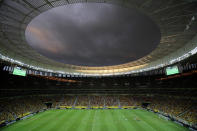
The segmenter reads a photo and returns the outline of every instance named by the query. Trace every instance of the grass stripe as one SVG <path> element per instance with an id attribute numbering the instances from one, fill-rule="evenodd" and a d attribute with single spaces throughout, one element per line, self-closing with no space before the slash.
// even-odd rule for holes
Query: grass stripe
<path id="1" fill-rule="evenodd" d="M 103 131 L 108 131 L 108 126 L 107 122 L 104 121 L 108 118 L 106 118 L 105 110 L 100 109 L 99 112 L 101 112 L 101 114 L 99 118 L 100 123 L 101 125 L 100 130 Z"/>
<path id="2" fill-rule="evenodd" d="M 31 131 L 35 131 L 42 130 L 49 126 L 51 122 L 52 123 L 54 121 L 58 114 L 59 116 L 61 113 L 58 109 L 56 112 L 50 113 L 52 114 L 47 117 L 44 117 L 43 120 L 39 121 L 35 124 L 34 125 L 31 129 Z"/>
<path id="3" fill-rule="evenodd" d="M 50 125 L 50 126 L 47 127 L 46 130 L 51 131 L 57 130 L 57 126 L 60 130 L 62 125 L 63 126 L 68 122 L 70 117 L 72 117 L 75 112 L 76 111 L 70 110 L 63 110 L 61 114 L 59 115 L 61 116 L 57 116 L 57 118 L 53 121 L 52 122 Z"/>
<path id="4" fill-rule="evenodd" d="M 150 119 L 143 117 L 147 114 L 144 114 L 142 111 L 142 115 L 137 113 L 139 112 L 135 110 L 132 112 L 136 114 L 135 115 L 139 117 L 141 123 L 146 129 L 148 131 L 149 130 L 156 131 L 160 130 L 158 131 L 162 131 L 161 128 L 158 127 L 151 124 L 149 121 L 153 120 L 151 119 Z"/>
<path id="5" fill-rule="evenodd" d="M 58 130 L 63 131 L 68 131 L 68 127 L 69 129 L 71 125 L 77 120 L 81 113 L 79 112 L 81 111 L 75 110 L 69 110 L 71 111 L 71 115 L 68 117 L 66 117 L 66 121 L 63 121 L 62 124 L 61 123 L 59 127 L 55 127 L 58 128 Z"/>
<path id="6" fill-rule="evenodd" d="M 118 131 L 126 131 L 126 129 L 128 122 L 127 123 L 120 112 L 120 110 L 111 110 L 110 112 L 113 118 L 115 124 Z"/>
<path id="7" fill-rule="evenodd" d="M 150 126 L 156 130 L 165 131 L 170 130 L 165 127 L 169 127 L 165 125 L 169 123 L 169 125 L 170 123 L 172 127 L 170 128 L 174 131 L 180 131 L 184 130 L 182 131 L 186 130 L 184 128 L 179 126 L 179 125 L 174 123 L 170 121 L 170 122 L 163 119 L 159 118 L 156 114 L 145 111 L 141 112 L 143 111 L 135 110 L 137 111 L 134 111 L 137 115 L 141 117 L 141 119 L 145 122 Z"/>
<path id="8" fill-rule="evenodd" d="M 107 124 L 107 129 L 110 131 L 117 131 L 116 125 L 115 121 L 114 121 L 111 113 L 109 112 L 112 110 L 106 110 L 105 112 L 106 118 L 105 116 L 105 121 Z"/>
<path id="9" fill-rule="evenodd" d="M 84 111 L 85 115 L 81 121 L 80 124 L 77 125 L 79 125 L 76 131 L 85 131 L 86 125 L 90 124 L 88 123 L 88 119 L 89 120 L 91 116 L 91 112 L 90 111 L 86 111 L 85 113 Z"/>
<path id="10" fill-rule="evenodd" d="M 78 127 L 81 122 L 81 121 L 86 114 L 87 112 L 83 110 L 79 111 L 78 110 L 79 114 L 77 116 L 73 117 L 72 117 L 74 121 L 72 121 L 70 125 L 68 125 L 67 131 L 73 131 L 77 130 Z"/>
<path id="11" fill-rule="evenodd" d="M 139 122 L 141 121 L 136 121 L 135 118 L 137 117 L 135 113 L 133 113 L 132 109 L 131 112 L 128 113 L 128 111 L 121 111 L 121 112 L 124 116 L 129 122 L 131 124 L 135 131 L 146 131 L 146 128 Z"/>
<path id="12" fill-rule="evenodd" d="M 93 117 L 95 114 L 95 110 L 88 110 L 90 111 L 90 115 L 88 116 L 90 116 L 88 120 L 86 125 L 84 126 L 86 126 L 84 131 L 92 131 L 92 127 Z"/>

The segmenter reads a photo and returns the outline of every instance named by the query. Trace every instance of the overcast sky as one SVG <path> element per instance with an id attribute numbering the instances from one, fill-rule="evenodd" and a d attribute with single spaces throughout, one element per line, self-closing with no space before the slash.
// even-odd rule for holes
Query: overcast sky
<path id="1" fill-rule="evenodd" d="M 155 49 L 160 40 L 160 32 L 158 28 L 149 18 L 133 9 L 128 9 L 121 7 L 109 4 L 84 3 L 85 4 L 73 4 L 59 7 L 55 8 L 43 13 L 34 19 L 28 26 L 26 33 L 26 37 L 28 44 L 29 44 L 40 53 L 45 56 L 54 60 L 68 64 L 91 66 L 99 66 L 114 65 L 126 63 L 140 58 L 146 55 Z"/>

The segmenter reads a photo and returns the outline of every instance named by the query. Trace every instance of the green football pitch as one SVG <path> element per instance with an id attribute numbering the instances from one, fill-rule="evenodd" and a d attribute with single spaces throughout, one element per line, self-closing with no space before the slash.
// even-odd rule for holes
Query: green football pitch
<path id="1" fill-rule="evenodd" d="M 131 110 L 119 109 L 115 109 L 103 110 L 99 109 L 89 110 L 73 110 L 75 109 L 63 110 L 58 109 L 56 110 L 49 110 L 27 118 L 23 120 L 18 121 L 15 123 L 0 129 L 4 131 L 188 131 L 188 129 L 177 124 L 171 121 L 166 120 L 160 117 L 156 114 L 140 109 Z"/>

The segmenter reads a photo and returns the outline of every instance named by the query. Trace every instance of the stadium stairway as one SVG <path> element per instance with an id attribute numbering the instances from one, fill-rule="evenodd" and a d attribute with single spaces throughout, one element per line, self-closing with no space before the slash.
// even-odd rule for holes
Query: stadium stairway
<path id="1" fill-rule="evenodd" d="M 193 109 L 193 105 L 189 107 L 184 111 L 177 115 L 177 117 L 181 117 L 182 116 L 188 112 L 192 109 Z"/>
<path id="2" fill-rule="evenodd" d="M 77 96 L 72 106 L 72 108 L 74 108 L 77 102 L 78 98 L 78 96 Z"/>

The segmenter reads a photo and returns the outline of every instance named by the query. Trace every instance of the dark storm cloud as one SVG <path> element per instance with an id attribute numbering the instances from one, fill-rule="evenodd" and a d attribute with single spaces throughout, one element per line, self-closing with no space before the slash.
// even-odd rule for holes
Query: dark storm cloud
<path id="1" fill-rule="evenodd" d="M 107 4 L 102 4 L 90 3 L 88 4 L 73 4 L 61 7 L 56 8 L 48 11 L 42 14 L 33 20 L 29 25 L 26 32 L 26 37 L 29 44 L 39 52 L 44 55 L 57 61 L 62 62 L 68 64 L 80 65 L 97 66 L 112 65 L 121 64 L 138 59 L 149 53 L 156 47 L 159 42 L 160 38 L 160 34 L 159 30 L 151 20 L 142 14 L 137 11 L 133 9 L 128 9 L 113 5 Z"/>

